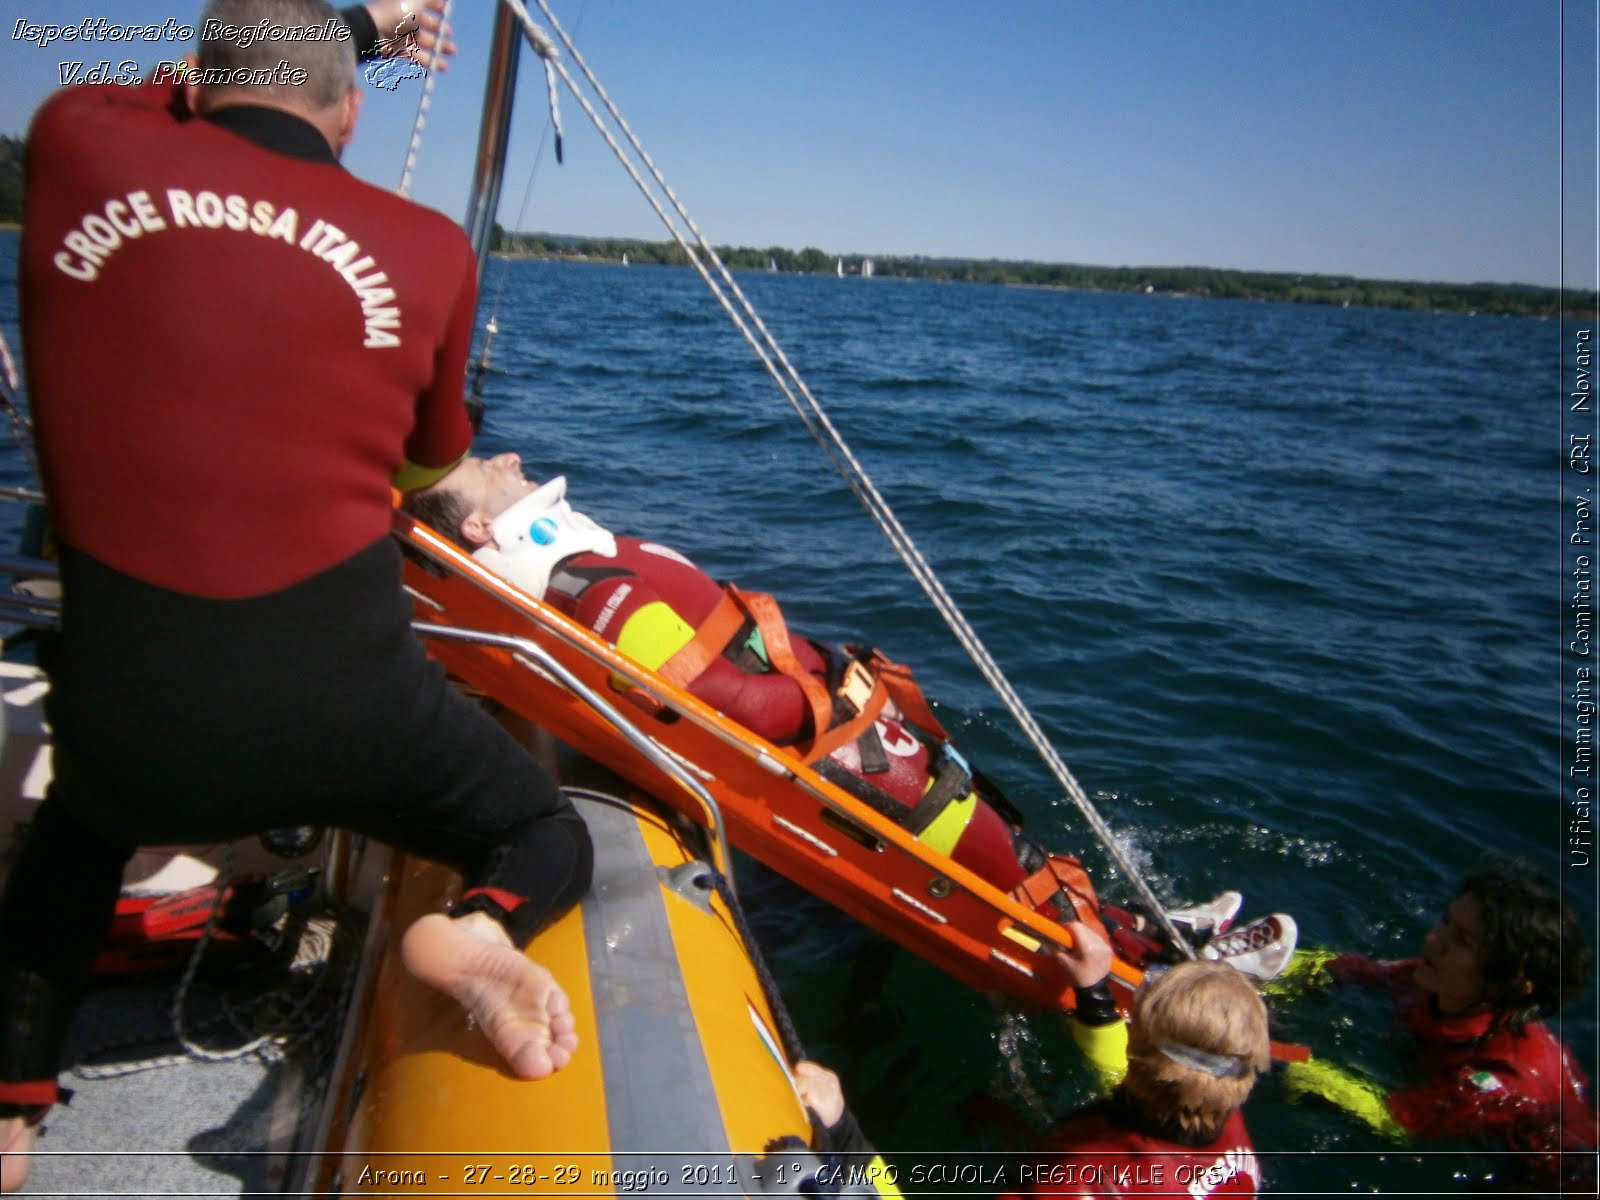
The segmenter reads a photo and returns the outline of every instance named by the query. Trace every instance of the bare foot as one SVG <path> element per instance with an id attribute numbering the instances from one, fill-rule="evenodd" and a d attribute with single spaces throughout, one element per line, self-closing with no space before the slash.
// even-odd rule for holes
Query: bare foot
<path id="1" fill-rule="evenodd" d="M 11 1193 L 20 1190 L 28 1176 L 31 1165 L 31 1150 L 37 1135 L 38 1123 L 30 1123 L 23 1116 L 0 1118 L 0 1193 Z"/>
<path id="2" fill-rule="evenodd" d="M 458 919 L 435 913 L 420 918 L 404 932 L 401 949 L 404 965 L 419 980 L 451 996 L 462 1005 L 517 1076 L 527 1079 L 543 1079 L 568 1064 L 579 1042 L 568 998 L 549 971 L 514 948 L 502 927 L 484 913 L 470 913 Z"/>

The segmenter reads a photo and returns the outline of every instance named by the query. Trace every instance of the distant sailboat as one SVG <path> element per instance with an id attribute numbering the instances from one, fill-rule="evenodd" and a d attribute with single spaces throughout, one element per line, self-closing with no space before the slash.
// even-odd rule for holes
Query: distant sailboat
<path id="1" fill-rule="evenodd" d="M 769 258 L 769 268 L 768 266 L 769 273 L 776 273 L 778 269 L 774 258 Z"/>
<path id="2" fill-rule="evenodd" d="M 869 278 L 873 276 L 874 272 L 874 262 L 869 258 L 863 260 L 861 267 L 860 273 L 863 278 Z"/>
<path id="3" fill-rule="evenodd" d="M 627 252 L 624 251 L 621 258 L 621 265 L 625 267 L 630 266 Z"/>
<path id="4" fill-rule="evenodd" d="M 842 258 L 836 258 L 836 275 L 842 278 L 845 274 Z"/>

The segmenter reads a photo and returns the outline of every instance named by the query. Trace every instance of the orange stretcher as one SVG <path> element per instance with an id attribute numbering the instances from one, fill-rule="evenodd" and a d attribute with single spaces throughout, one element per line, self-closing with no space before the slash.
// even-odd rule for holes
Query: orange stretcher
<path id="1" fill-rule="evenodd" d="M 456 678 L 705 826 L 719 823 L 701 800 L 670 779 L 580 698 L 515 644 L 521 639 L 540 647 L 589 688 L 612 700 L 636 728 L 692 774 L 718 802 L 728 841 L 764 864 L 973 987 L 1046 1009 L 1070 1010 L 1075 994 L 1051 950 L 1072 944 L 1071 928 L 1046 918 L 940 853 L 812 769 L 796 751 L 780 749 L 624 655 L 589 631 L 501 579 L 426 525 L 396 511 L 393 531 L 409 551 L 404 581 L 416 604 L 417 631 L 438 661 Z M 1141 979 L 1137 969 L 1118 960 L 1112 981 L 1130 989 Z"/>

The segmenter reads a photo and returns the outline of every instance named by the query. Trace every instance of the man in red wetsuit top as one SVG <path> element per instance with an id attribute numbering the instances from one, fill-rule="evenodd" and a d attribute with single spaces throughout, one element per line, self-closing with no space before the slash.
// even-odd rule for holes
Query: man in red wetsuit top
<path id="1" fill-rule="evenodd" d="M 1105 983 L 1112 958 L 1109 945 L 1088 926 L 1075 926 L 1075 946 L 1061 954 L 1068 976 L 1078 989 L 1078 1003 L 1069 1019 L 1074 1039 L 1111 1091 L 1104 1099 L 1067 1117 L 1045 1137 L 1034 1156 L 1016 1168 L 1016 1178 L 1007 1180 L 1009 1200 L 1018 1196 L 1257 1195 L 1261 1169 L 1240 1111 L 1258 1075 L 1270 1065 L 1268 1015 L 1251 979 L 1224 962 L 1190 961 L 1148 976 L 1136 995 L 1130 1022 L 1125 1024 L 1112 1005 Z"/>
<path id="2" fill-rule="evenodd" d="M 445 217 L 349 176 L 337 163 L 359 109 L 352 41 L 291 36 L 337 18 L 323 0 L 212 0 L 201 21 L 200 80 L 67 88 L 42 105 L 29 132 L 20 270 L 23 332 L 42 474 L 59 541 L 65 610 L 49 701 L 56 776 L 12 872 L 0 917 L 0 1186 L 19 1187 L 39 1117 L 56 1100 L 61 1048 L 89 963 L 106 931 L 124 864 L 137 844 L 219 841 L 300 823 L 347 827 L 463 870 L 467 890 L 451 917 L 432 913 L 406 931 L 401 950 L 412 972 L 461 1001 L 516 1075 L 537 1079 L 565 1065 L 577 1045 L 570 1004 L 558 983 L 519 948 L 586 890 L 593 858 L 586 830 L 568 801 L 511 737 L 450 687 L 411 635 L 397 548 L 389 535 L 391 480 L 418 487 L 448 470 L 470 447 L 462 390 L 475 303 L 475 262 L 463 233 Z M 345 16 L 366 42 L 401 19 L 401 0 L 381 0 Z M 439 24 L 433 3 L 423 15 L 429 43 Z"/>
<path id="3" fill-rule="evenodd" d="M 1525 864 L 1504 861 L 1468 878 L 1423 943 L 1421 957 L 1386 962 L 1310 951 L 1291 970 L 1295 977 L 1318 971 L 1334 982 L 1387 989 L 1394 998 L 1397 1030 L 1416 1081 L 1385 1094 L 1374 1084 L 1339 1067 L 1318 1062 L 1288 1065 L 1285 1076 L 1291 1091 L 1328 1098 L 1388 1135 L 1463 1139 L 1524 1153 L 1516 1167 L 1541 1186 L 1594 1193 L 1596 1149 L 1600 1136 L 1588 1078 L 1561 1040 L 1538 1018 L 1551 1017 L 1590 982 L 1590 954 L 1577 919 L 1558 891 Z"/>

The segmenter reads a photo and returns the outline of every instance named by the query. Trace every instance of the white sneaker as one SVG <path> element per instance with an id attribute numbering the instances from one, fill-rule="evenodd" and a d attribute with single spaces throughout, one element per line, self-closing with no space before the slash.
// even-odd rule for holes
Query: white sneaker
<path id="1" fill-rule="evenodd" d="M 1230 890 L 1221 893 L 1210 901 L 1188 908 L 1168 911 L 1167 916 L 1176 924 L 1185 925 L 1195 934 L 1220 934 L 1226 932 L 1241 906 L 1243 898 L 1239 892 Z"/>
<path id="2" fill-rule="evenodd" d="M 1273 913 L 1247 925 L 1212 939 L 1198 950 L 1201 959 L 1226 961 L 1240 971 L 1260 981 L 1270 980 L 1281 974 L 1288 964 L 1297 944 L 1298 930 L 1294 918 L 1282 913 Z"/>

